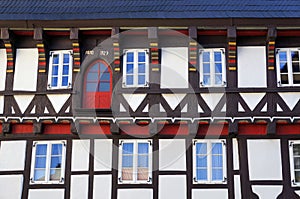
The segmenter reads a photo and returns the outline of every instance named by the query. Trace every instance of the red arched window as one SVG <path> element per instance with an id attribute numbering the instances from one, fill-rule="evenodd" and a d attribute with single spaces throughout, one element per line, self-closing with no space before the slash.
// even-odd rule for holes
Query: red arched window
<path id="1" fill-rule="evenodd" d="M 88 68 L 85 74 L 84 89 L 84 98 L 83 100 L 85 109 L 86 108 L 110 109 L 111 104 L 112 84 L 112 72 L 109 66 L 104 61 L 100 60 L 91 64 Z"/>

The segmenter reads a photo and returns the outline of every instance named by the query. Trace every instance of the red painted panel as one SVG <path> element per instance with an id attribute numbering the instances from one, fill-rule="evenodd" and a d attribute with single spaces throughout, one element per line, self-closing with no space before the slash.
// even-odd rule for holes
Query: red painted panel
<path id="1" fill-rule="evenodd" d="M 239 124 L 239 129 L 238 134 L 241 135 L 266 135 L 266 125 L 264 124 Z"/>
<path id="2" fill-rule="evenodd" d="M 277 134 L 280 135 L 300 135 L 300 124 L 277 124 Z"/>
<path id="3" fill-rule="evenodd" d="M 266 36 L 267 34 L 267 30 L 241 30 L 237 31 L 237 36 Z"/>
<path id="4" fill-rule="evenodd" d="M 189 134 L 188 125 L 186 124 L 180 124 L 182 125 L 176 124 L 171 124 L 169 125 L 158 125 L 158 131 L 160 130 L 159 134 L 164 135 L 187 135 Z"/>
<path id="5" fill-rule="evenodd" d="M 215 136 L 222 135 L 228 135 L 228 125 L 226 124 L 222 125 L 224 124 L 215 124 L 211 125 L 207 124 L 200 124 L 198 130 L 197 135 L 203 135 L 201 136 L 207 135 L 211 135 Z"/>
<path id="6" fill-rule="evenodd" d="M 70 125 L 71 124 L 44 124 L 44 129 L 43 134 L 71 134 Z"/>
<path id="7" fill-rule="evenodd" d="M 227 34 L 227 30 L 199 30 L 198 33 L 198 35 L 202 36 L 206 35 L 213 36 L 226 36 Z"/>
<path id="8" fill-rule="evenodd" d="M 27 123 L 29 124 L 11 124 L 11 130 L 13 134 L 22 134 L 33 133 L 33 124 L 31 123 Z"/>
<path id="9" fill-rule="evenodd" d="M 80 133 L 83 134 L 94 134 L 103 135 L 107 135 L 111 134 L 110 129 L 110 125 L 91 124 L 84 124 L 86 125 L 81 125 L 81 129 Z"/>
<path id="10" fill-rule="evenodd" d="M 278 30 L 277 32 L 277 36 L 287 36 L 285 37 L 292 36 L 299 36 L 300 34 L 300 30 Z"/>
<path id="11" fill-rule="evenodd" d="M 149 131 L 149 127 L 150 126 L 146 125 L 131 124 L 127 125 L 120 125 L 121 134 L 125 135 L 129 135 L 133 136 L 138 135 L 148 135 L 148 136 L 150 135 Z"/>

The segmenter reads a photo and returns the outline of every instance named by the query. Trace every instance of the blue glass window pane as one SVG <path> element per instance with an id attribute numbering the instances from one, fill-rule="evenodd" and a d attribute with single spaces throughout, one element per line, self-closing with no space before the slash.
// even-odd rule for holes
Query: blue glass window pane
<path id="1" fill-rule="evenodd" d="M 223 164 L 223 160 L 221 155 L 213 155 L 212 158 L 212 167 L 221 167 L 222 169 Z"/>
<path id="2" fill-rule="evenodd" d="M 210 52 L 203 52 L 203 62 L 210 62 Z"/>
<path id="3" fill-rule="evenodd" d="M 138 73 L 143 73 L 147 72 L 145 71 L 146 67 L 145 66 L 147 65 L 143 64 L 138 64 Z"/>
<path id="4" fill-rule="evenodd" d="M 215 73 L 222 73 L 222 64 L 220 63 L 216 63 L 215 66 Z"/>
<path id="5" fill-rule="evenodd" d="M 51 86 L 53 87 L 57 87 L 58 83 L 58 77 L 52 77 Z"/>
<path id="6" fill-rule="evenodd" d="M 123 154 L 133 154 L 133 145 L 134 147 L 133 143 L 123 143 L 123 147 L 122 151 L 123 149 Z"/>
<path id="7" fill-rule="evenodd" d="M 52 153 L 50 154 L 55 155 L 61 155 L 62 153 L 62 146 L 63 148 L 62 144 L 52 144 Z"/>
<path id="8" fill-rule="evenodd" d="M 133 62 L 134 58 L 134 53 L 130 52 L 128 52 L 127 55 L 127 62 Z"/>
<path id="9" fill-rule="evenodd" d="M 214 52 L 214 58 L 215 62 L 221 62 L 221 56 L 222 56 L 221 52 Z"/>
<path id="10" fill-rule="evenodd" d="M 36 157 L 35 160 L 35 168 L 46 168 L 46 157 Z"/>
<path id="11" fill-rule="evenodd" d="M 69 65 L 64 65 L 63 68 L 63 75 L 68 75 L 69 73 Z"/>
<path id="12" fill-rule="evenodd" d="M 146 81 L 145 80 L 145 75 L 139 75 L 138 78 L 138 85 L 145 85 Z"/>
<path id="13" fill-rule="evenodd" d="M 106 67 L 107 66 L 102 63 L 100 63 L 100 70 L 102 73 L 108 71 L 108 68 Z"/>
<path id="14" fill-rule="evenodd" d="M 50 172 L 50 180 L 60 180 L 61 178 L 61 169 L 51 169 Z"/>
<path id="15" fill-rule="evenodd" d="M 54 64 L 58 64 L 59 62 L 59 55 L 55 54 L 54 56 L 53 54 L 53 59 L 52 63 Z"/>
<path id="16" fill-rule="evenodd" d="M 212 169 L 212 181 L 222 181 L 223 179 L 223 170 L 221 169 Z"/>
<path id="17" fill-rule="evenodd" d="M 210 79 L 210 75 L 204 75 L 203 78 L 203 84 L 206 85 L 210 85 L 211 84 Z"/>
<path id="18" fill-rule="evenodd" d="M 62 76 L 62 86 L 68 86 L 68 78 L 69 80 L 68 76 L 64 76 L 63 78 Z"/>
<path id="19" fill-rule="evenodd" d="M 196 143 L 196 154 L 205 154 L 206 156 L 207 152 L 207 144 L 205 143 Z"/>
<path id="20" fill-rule="evenodd" d="M 53 66 L 52 69 L 52 75 L 58 75 L 58 66 Z"/>
<path id="21" fill-rule="evenodd" d="M 37 169 L 39 170 L 35 170 L 34 173 L 34 181 L 45 181 L 45 169 Z"/>
<path id="22" fill-rule="evenodd" d="M 127 66 L 126 73 L 129 74 L 133 74 L 133 70 L 134 66 L 133 64 L 127 64 Z"/>
<path id="23" fill-rule="evenodd" d="M 279 57 L 280 61 L 287 61 L 287 53 L 285 52 L 279 52 Z"/>
<path id="24" fill-rule="evenodd" d="M 131 75 L 129 76 L 127 76 L 126 79 L 126 84 L 129 85 L 133 85 L 133 76 Z"/>
<path id="25" fill-rule="evenodd" d="M 103 92 L 107 92 L 110 91 L 110 83 L 108 82 L 101 82 L 99 86 L 99 91 Z"/>
<path id="26" fill-rule="evenodd" d="M 47 153 L 47 144 L 40 144 L 36 145 L 36 155 L 46 155 Z"/>
<path id="27" fill-rule="evenodd" d="M 210 73 L 210 65 L 208 62 L 207 64 L 203 64 L 203 73 Z"/>
<path id="28" fill-rule="evenodd" d="M 61 168 L 61 157 L 52 157 L 51 159 L 51 163 L 50 167 L 53 168 Z"/>
<path id="29" fill-rule="evenodd" d="M 93 72 L 89 72 L 87 76 L 87 80 L 90 81 L 97 81 L 98 79 L 98 74 Z"/>
<path id="30" fill-rule="evenodd" d="M 148 154 L 149 150 L 149 144 L 147 143 L 138 143 L 138 154 Z"/>
<path id="31" fill-rule="evenodd" d="M 131 155 L 127 156 L 129 155 L 123 155 L 122 160 L 122 165 L 123 169 L 125 167 L 133 167 L 133 156 Z"/>
<path id="32" fill-rule="evenodd" d="M 222 85 L 223 81 L 222 83 L 222 75 L 215 75 L 215 84 L 218 85 Z"/>
<path id="33" fill-rule="evenodd" d="M 148 156 L 147 155 L 141 156 L 142 155 L 138 156 L 138 167 L 144 167 L 145 168 L 146 167 L 147 168 L 149 163 L 148 162 Z"/>
<path id="34" fill-rule="evenodd" d="M 100 77 L 100 81 L 110 81 L 110 74 L 108 73 L 102 73 Z"/>
<path id="35" fill-rule="evenodd" d="M 198 156 L 200 155 L 196 156 L 196 167 L 205 167 L 206 169 L 207 165 L 207 156 Z"/>
<path id="36" fill-rule="evenodd" d="M 138 52 L 138 62 L 145 62 L 146 54 L 145 52 Z"/>
<path id="37" fill-rule="evenodd" d="M 97 88 L 97 83 L 87 83 L 86 88 L 87 91 L 90 92 L 96 92 Z"/>
<path id="38" fill-rule="evenodd" d="M 299 55 L 298 51 L 291 51 L 291 58 L 294 63 L 294 61 L 298 62 L 299 60 Z"/>
<path id="39" fill-rule="evenodd" d="M 196 177 L 198 181 L 203 181 L 207 180 L 207 170 L 205 169 L 197 169 L 196 173 Z"/>
<path id="40" fill-rule="evenodd" d="M 69 61 L 70 55 L 68 54 L 64 54 L 63 57 L 63 63 L 69 63 Z"/>
<path id="41" fill-rule="evenodd" d="M 222 143 L 213 143 L 212 146 L 212 154 L 222 154 Z"/>
<path id="42" fill-rule="evenodd" d="M 97 72 L 98 70 L 98 64 L 96 64 L 92 66 L 90 70 L 90 71 Z"/>

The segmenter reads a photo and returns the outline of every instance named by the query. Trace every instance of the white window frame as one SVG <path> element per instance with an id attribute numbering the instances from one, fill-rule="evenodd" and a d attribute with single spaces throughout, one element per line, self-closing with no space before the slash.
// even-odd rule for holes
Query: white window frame
<path id="1" fill-rule="evenodd" d="M 73 51 L 71 50 L 59 50 L 57 51 L 50 51 L 49 63 L 48 82 L 48 89 L 67 89 L 72 87 L 72 80 L 73 62 Z M 62 80 L 63 74 L 62 76 L 63 70 L 63 55 L 65 54 L 69 54 L 69 62 L 68 85 L 66 86 L 62 86 Z M 58 55 L 59 56 L 58 73 L 58 82 L 57 86 L 52 86 L 52 79 L 53 61 L 53 57 L 54 55 Z"/>
<path id="2" fill-rule="evenodd" d="M 152 140 L 139 140 L 121 139 L 123 140 L 119 140 L 119 156 L 118 161 L 119 159 L 118 179 L 118 183 L 121 184 L 151 184 L 152 182 Z M 133 143 L 134 147 L 133 154 L 133 180 L 123 180 L 122 177 L 122 152 L 123 144 L 126 143 Z M 149 166 L 148 171 L 148 180 L 137 180 L 137 172 L 138 166 L 137 168 L 138 162 L 137 164 L 138 150 L 138 144 L 141 143 L 147 143 L 149 147 L 148 162 Z"/>
<path id="3" fill-rule="evenodd" d="M 292 60 L 290 54 L 291 51 L 298 51 L 300 57 L 300 48 L 277 48 L 276 51 L 276 66 L 277 78 L 277 82 L 279 87 L 292 86 L 300 86 L 300 84 L 294 84 L 293 81 L 293 73 L 294 75 L 292 68 Z M 282 52 L 286 52 L 287 54 L 287 59 L 288 77 L 288 84 L 282 84 L 281 82 L 280 65 L 279 54 L 280 50 Z M 298 72 L 299 73 L 300 75 L 300 72 Z"/>
<path id="4" fill-rule="evenodd" d="M 226 184 L 227 182 L 227 164 L 226 151 L 227 153 L 226 140 L 224 139 L 194 139 L 193 142 L 193 184 Z M 212 167 L 211 162 L 212 164 L 211 157 L 211 153 L 208 152 L 211 151 L 211 145 L 214 143 L 221 143 L 223 148 L 222 150 L 223 164 L 223 180 L 219 181 L 212 181 Z M 204 181 L 198 181 L 196 175 L 197 175 L 196 170 L 196 143 L 206 143 L 207 145 L 207 153 L 208 151 L 207 158 L 207 165 L 208 171 L 207 177 L 208 179 Z"/>
<path id="5" fill-rule="evenodd" d="M 65 179 L 65 172 L 66 152 L 66 144 L 67 144 L 66 140 L 61 140 L 57 141 L 34 141 L 33 143 L 32 154 L 31 169 L 30 180 L 30 184 L 63 184 Z M 34 181 L 35 164 L 36 156 L 36 146 L 40 144 L 46 144 L 47 146 L 46 166 L 45 177 L 45 181 Z M 61 144 L 63 145 L 62 150 L 62 156 L 61 173 L 60 180 L 50 180 L 50 177 L 51 151 L 52 146 L 51 148 L 50 146 L 54 144 Z"/>
<path id="6" fill-rule="evenodd" d="M 225 87 L 227 83 L 226 80 L 226 63 L 225 52 L 225 48 L 211 48 L 209 49 L 200 49 L 199 52 L 200 73 L 200 87 Z M 222 70 L 222 84 L 215 84 L 215 70 L 214 63 L 215 65 L 214 56 L 214 52 L 221 52 Z M 203 53 L 206 52 L 210 52 L 210 72 L 211 84 L 209 85 L 205 85 L 203 84 L 204 78 L 204 74 L 203 57 Z"/>
<path id="7" fill-rule="evenodd" d="M 124 53 L 123 60 L 123 84 L 122 82 L 123 88 L 142 87 L 149 87 L 149 49 L 125 49 L 123 55 Z M 146 52 L 145 63 L 145 84 L 143 85 L 139 85 L 138 82 L 138 53 L 140 52 Z M 127 81 L 126 83 L 127 77 L 126 79 L 127 73 L 127 53 L 134 53 L 134 57 L 133 64 L 134 64 L 133 69 L 133 85 L 127 85 Z"/>
<path id="8" fill-rule="evenodd" d="M 289 151 L 290 165 L 291 181 L 291 186 L 294 187 L 298 187 L 300 186 L 300 182 L 296 182 L 295 179 L 295 175 L 294 160 L 293 148 L 294 144 L 300 144 L 300 140 L 290 140 L 289 143 Z"/>

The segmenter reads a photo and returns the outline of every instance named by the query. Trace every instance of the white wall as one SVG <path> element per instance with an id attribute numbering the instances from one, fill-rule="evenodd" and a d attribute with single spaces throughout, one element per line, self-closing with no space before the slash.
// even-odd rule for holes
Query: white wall
<path id="1" fill-rule="evenodd" d="M 30 91 L 36 91 L 37 80 L 38 66 L 38 49 L 36 48 L 29 48 L 27 49 L 17 49 L 16 52 L 16 59 L 15 68 L 14 79 L 13 90 Z"/>
<path id="2" fill-rule="evenodd" d="M 188 48 L 184 47 L 174 47 L 172 48 L 162 48 L 161 69 L 161 88 L 188 88 Z"/>
<path id="3" fill-rule="evenodd" d="M 24 113 L 30 103 L 34 97 L 34 95 L 14 95 L 14 97 L 22 113 Z"/>
<path id="4" fill-rule="evenodd" d="M 73 140 L 72 147 L 72 162 L 71 167 L 72 171 L 87 171 L 89 168 L 89 162 L 90 142 L 89 140 L 85 140 L 79 139 L 81 140 Z"/>
<path id="5" fill-rule="evenodd" d="M 64 199 L 64 189 L 29 189 L 28 198 L 29 199 Z"/>
<path id="6" fill-rule="evenodd" d="M 25 161 L 26 147 L 26 141 L 2 141 L 0 144 L 0 171 L 9 171 L 20 170 L 24 170 Z"/>
<path id="7" fill-rule="evenodd" d="M 235 170 L 239 170 L 239 153 L 238 146 L 238 142 L 236 138 L 233 138 L 232 140 L 233 156 L 233 169 Z"/>
<path id="8" fill-rule="evenodd" d="M 111 195 L 112 183 L 111 185 L 112 180 L 112 176 L 110 175 L 95 175 L 94 178 L 94 184 L 93 195 L 93 199 L 111 199 Z"/>
<path id="9" fill-rule="evenodd" d="M 57 114 L 59 112 L 62 107 L 66 102 L 70 96 L 70 94 L 47 94 L 48 99 L 52 102 L 51 103 L 53 106 Z"/>
<path id="10" fill-rule="evenodd" d="M 241 186 L 240 175 L 234 175 L 234 195 L 235 197 L 233 198 L 238 199 L 242 199 L 242 195 L 241 192 L 242 194 L 241 190 Z"/>
<path id="11" fill-rule="evenodd" d="M 227 199 L 228 197 L 228 190 L 226 189 L 193 189 L 192 192 L 192 199 Z"/>
<path id="12" fill-rule="evenodd" d="M 252 188 L 253 192 L 257 195 L 258 195 L 259 199 L 268 199 L 277 198 L 282 191 L 283 187 L 282 185 L 273 186 L 259 185 L 253 185 Z"/>
<path id="13" fill-rule="evenodd" d="M 162 170 L 167 170 L 174 171 L 178 170 L 185 171 L 186 169 L 186 155 L 185 157 L 186 151 L 185 140 L 183 139 L 160 139 L 159 142 L 159 169 Z"/>
<path id="14" fill-rule="evenodd" d="M 88 197 L 88 191 L 89 176 L 87 175 L 72 175 L 71 178 L 70 196 L 70 199 L 87 199 Z"/>
<path id="15" fill-rule="evenodd" d="M 0 76 L 1 74 L 0 83 L 0 91 L 6 90 L 5 89 L 6 74 L 7 64 L 7 58 L 6 49 L 0 49 Z"/>
<path id="16" fill-rule="evenodd" d="M 21 199 L 22 195 L 23 183 L 23 175 L 0 175 L 0 198 L 3 199 Z"/>
<path id="17" fill-rule="evenodd" d="M 4 110 L 4 96 L 0 96 L 0 114 L 3 114 Z"/>
<path id="18" fill-rule="evenodd" d="M 250 180 L 282 180 L 282 169 L 281 152 L 280 139 L 264 139 L 262 140 L 247 140 L 248 157 L 249 175 Z"/>
<path id="19" fill-rule="evenodd" d="M 246 47 L 238 47 L 237 51 L 238 63 L 237 69 L 238 71 L 238 87 L 265 87 L 267 86 L 266 61 L 266 50 L 265 46 L 250 46 Z"/>
<path id="20" fill-rule="evenodd" d="M 112 150 L 113 144 L 111 139 L 95 139 L 94 144 L 95 145 L 94 148 L 94 170 L 97 171 L 111 171 L 112 163 Z"/>
<path id="21" fill-rule="evenodd" d="M 119 189 L 118 192 L 118 199 L 153 199 L 153 190 L 151 189 Z"/>
<path id="22" fill-rule="evenodd" d="M 186 199 L 187 194 L 186 191 L 186 176 L 184 175 L 160 175 L 159 178 L 159 199 Z"/>

